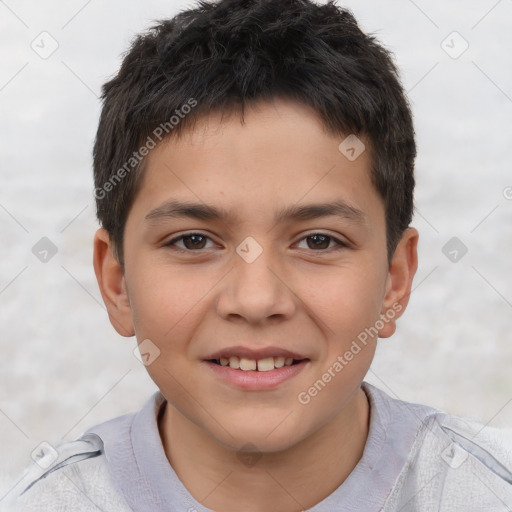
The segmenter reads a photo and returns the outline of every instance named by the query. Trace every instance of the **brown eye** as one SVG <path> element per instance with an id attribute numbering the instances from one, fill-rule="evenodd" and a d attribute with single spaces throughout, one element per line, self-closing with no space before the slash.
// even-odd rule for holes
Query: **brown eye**
<path id="1" fill-rule="evenodd" d="M 327 234 L 321 233 L 313 233 L 303 238 L 299 241 L 299 245 L 305 241 L 306 241 L 306 247 L 299 247 L 301 248 L 310 249 L 317 252 L 343 249 L 348 247 L 347 244 L 334 237 Z"/>
<path id="2" fill-rule="evenodd" d="M 207 238 L 201 235 L 188 235 L 182 237 L 185 248 L 193 250 L 194 249 L 203 249 Z"/>
<path id="3" fill-rule="evenodd" d="M 308 243 L 308 247 L 312 249 L 327 249 L 330 243 L 331 239 L 331 237 L 325 235 L 317 234 L 316 235 L 312 235 L 307 237 Z M 310 245 L 309 241 L 313 241 Z"/>
<path id="4" fill-rule="evenodd" d="M 190 234 L 182 235 L 171 240 L 164 245 L 170 247 L 175 247 L 179 250 L 186 251 L 195 251 L 200 250 L 205 248 L 208 241 L 212 242 L 208 237 L 202 234 L 198 233 L 192 233 Z"/>

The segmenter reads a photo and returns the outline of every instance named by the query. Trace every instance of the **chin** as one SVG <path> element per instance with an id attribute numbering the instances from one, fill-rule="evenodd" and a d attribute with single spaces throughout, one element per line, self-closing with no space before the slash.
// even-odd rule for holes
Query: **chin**
<path id="1" fill-rule="evenodd" d="M 242 452 L 249 451 L 254 451 L 262 453 L 272 453 L 281 452 L 287 450 L 301 441 L 308 434 L 303 431 L 304 425 L 300 426 L 287 420 L 283 423 L 281 418 L 277 421 L 275 416 L 272 421 L 253 423 L 252 424 L 237 422 L 230 423 L 230 432 L 233 433 L 233 438 L 223 431 L 221 437 L 216 437 L 220 443 L 233 450 Z"/>

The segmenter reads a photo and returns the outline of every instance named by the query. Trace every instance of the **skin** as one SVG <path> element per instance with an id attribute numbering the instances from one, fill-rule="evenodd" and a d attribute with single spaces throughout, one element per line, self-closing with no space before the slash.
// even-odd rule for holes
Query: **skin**
<path id="1" fill-rule="evenodd" d="M 326 132 L 313 109 L 279 98 L 272 102 L 260 102 L 247 109 L 243 126 L 238 115 L 223 118 L 213 112 L 179 136 L 163 142 L 148 154 L 143 182 L 127 218 L 124 245 L 125 265 L 124 274 L 114 256 L 108 233 L 99 228 L 95 237 L 94 266 L 101 292 L 113 325 L 121 335 L 152 340 L 161 354 L 146 368 L 168 402 L 158 424 L 166 456 L 184 485 L 201 504 L 218 512 L 276 510 L 294 512 L 314 506 L 341 485 L 361 458 L 368 433 L 370 412 L 367 398 L 360 386 L 370 366 L 378 339 L 374 337 L 305 405 L 296 398 L 314 384 L 352 344 L 356 337 L 394 307 L 401 310 L 379 330 L 379 337 L 389 337 L 395 332 L 395 321 L 406 308 L 417 263 L 418 232 L 413 228 L 406 229 L 389 265 L 387 258 L 384 203 L 370 181 L 371 156 L 369 149 L 351 162 L 337 149 L 344 137 Z M 299 352 L 310 360 L 299 374 L 270 391 L 247 391 L 222 382 L 202 361 L 210 353 L 234 345 L 261 347 L 272 345 Z M 328 202 L 339 198 L 364 213 L 364 222 L 330 216 L 307 220 L 274 221 L 274 211 L 291 205 Z M 170 199 L 204 203 L 228 210 L 233 215 L 223 220 L 164 218 L 147 222 L 145 215 Z M 264 250 L 256 260 L 248 264 L 235 250 L 247 236 L 253 237 Z M 343 248 L 330 238 L 319 248 L 306 237 L 321 233 L 347 243 Z M 174 246 L 165 245 L 175 237 L 195 231 L 208 238 L 177 241 Z M 248 452 L 252 459 L 242 459 L 240 449 Z"/>

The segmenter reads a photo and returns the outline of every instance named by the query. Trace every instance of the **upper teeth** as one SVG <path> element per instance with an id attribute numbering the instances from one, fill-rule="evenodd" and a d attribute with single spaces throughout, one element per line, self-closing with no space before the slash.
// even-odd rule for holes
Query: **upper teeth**
<path id="1" fill-rule="evenodd" d="M 265 371 L 273 370 L 275 368 L 280 368 L 284 366 L 290 366 L 293 362 L 293 358 L 277 357 L 269 357 L 257 360 L 245 358 L 244 357 L 240 358 L 236 356 L 232 356 L 229 358 L 221 357 L 219 361 L 222 366 L 228 366 L 235 369 L 240 369 L 246 371 L 252 370 Z"/>

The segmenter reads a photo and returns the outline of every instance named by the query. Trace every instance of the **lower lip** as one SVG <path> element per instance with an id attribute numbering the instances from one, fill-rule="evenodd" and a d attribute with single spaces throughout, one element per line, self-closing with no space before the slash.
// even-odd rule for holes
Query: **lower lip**
<path id="1" fill-rule="evenodd" d="M 238 387 L 245 390 L 264 390 L 276 388 L 277 386 L 299 374 L 306 366 L 309 360 L 304 360 L 290 366 L 286 366 L 272 370 L 266 371 L 260 371 L 252 370 L 246 371 L 216 364 L 210 361 L 204 361 L 209 368 L 220 378 L 227 383 Z"/>

